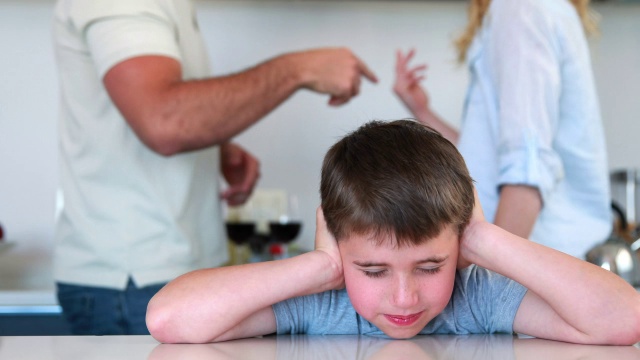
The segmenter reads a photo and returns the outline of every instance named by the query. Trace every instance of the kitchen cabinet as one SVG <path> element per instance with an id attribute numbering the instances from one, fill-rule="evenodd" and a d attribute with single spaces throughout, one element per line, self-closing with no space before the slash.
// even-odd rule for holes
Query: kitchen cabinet
<path id="1" fill-rule="evenodd" d="M 56 302 L 54 291 L 37 291 L 19 290 L 17 291 L 0 291 L 0 336 L 51 335 L 70 335 L 69 327 L 62 316 L 61 308 Z"/>

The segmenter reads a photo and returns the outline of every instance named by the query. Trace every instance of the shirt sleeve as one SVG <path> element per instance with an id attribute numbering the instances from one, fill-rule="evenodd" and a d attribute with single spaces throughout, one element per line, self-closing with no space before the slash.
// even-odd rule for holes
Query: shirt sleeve
<path id="1" fill-rule="evenodd" d="M 172 57 L 181 62 L 180 52 L 177 40 L 177 29 L 171 18 L 170 9 L 162 2 L 145 0 L 128 2 L 96 0 L 92 1 L 77 1 L 72 13 L 73 24 L 78 28 L 78 32 L 83 35 L 101 79 L 111 67 L 123 61 L 137 56 L 150 55 L 158 55 Z"/>
<path id="2" fill-rule="evenodd" d="M 342 289 L 288 299 L 272 306 L 276 320 L 277 334 L 335 335 L 357 334 L 383 334 L 380 330 L 357 314 L 350 301 L 346 290 Z"/>
<path id="3" fill-rule="evenodd" d="M 422 333 L 427 334 L 476 334 L 513 333 L 513 323 L 516 313 L 527 290 L 524 286 L 508 278 L 480 267 L 473 265 L 465 269 L 459 271 L 456 275 L 454 290 L 450 301 L 446 308 L 435 318 L 429 323 Z"/>
<path id="4" fill-rule="evenodd" d="M 559 119 L 559 106 L 561 93 L 560 58 L 553 21 L 534 0 L 503 1 L 493 3 L 487 20 L 489 24 L 485 47 L 489 54 L 490 75 L 496 91 L 498 106 L 499 135 L 498 156 L 499 176 L 498 185 L 513 184 L 530 185 L 538 188 L 544 201 L 564 175 L 561 159 L 552 146 Z"/>
<path id="5" fill-rule="evenodd" d="M 312 309 L 317 302 L 316 295 L 311 295 L 307 296 L 293 298 L 277 303 L 272 306 L 276 320 L 276 331 L 278 335 L 283 334 L 296 334 L 305 333 L 306 325 L 307 322 L 306 313 Z"/>

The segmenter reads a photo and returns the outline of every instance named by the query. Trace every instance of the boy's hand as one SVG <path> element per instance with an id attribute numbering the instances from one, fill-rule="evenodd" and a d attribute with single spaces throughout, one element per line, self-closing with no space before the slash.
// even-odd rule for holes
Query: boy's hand
<path id="1" fill-rule="evenodd" d="M 481 223 L 486 221 L 484 215 L 479 199 L 478 195 L 477 190 L 474 185 L 474 206 L 471 218 L 469 223 L 460 237 L 460 251 L 459 251 L 457 267 L 458 269 L 462 269 L 467 267 L 471 265 L 472 263 L 464 258 L 463 253 L 463 246 L 465 241 L 470 237 L 469 234 L 473 229 L 474 225 Z"/>
<path id="2" fill-rule="evenodd" d="M 477 190 L 474 185 L 474 207 L 471 218 L 470 223 L 484 222 L 486 221 L 479 198 Z"/>
<path id="3" fill-rule="evenodd" d="M 337 242 L 333 235 L 330 232 L 327 227 L 323 212 L 321 207 L 318 207 L 316 213 L 316 227 L 315 250 L 326 254 L 331 265 L 330 265 L 328 274 L 330 283 L 332 284 L 328 290 L 335 289 L 340 289 L 344 288 L 344 279 L 342 261 Z"/>

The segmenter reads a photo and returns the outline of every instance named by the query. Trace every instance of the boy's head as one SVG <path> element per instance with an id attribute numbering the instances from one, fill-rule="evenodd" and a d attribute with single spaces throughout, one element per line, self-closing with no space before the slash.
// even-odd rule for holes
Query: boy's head
<path id="1" fill-rule="evenodd" d="M 327 153 L 324 160 L 320 187 L 323 213 L 329 229 L 338 242 L 354 234 L 394 235 L 399 246 L 419 244 L 438 235 L 447 226 L 451 224 L 459 235 L 470 220 L 474 202 L 473 184 L 463 159 L 453 144 L 431 129 L 412 120 L 398 120 L 391 122 L 373 121 L 362 126 L 336 143 Z"/>
<path id="2" fill-rule="evenodd" d="M 328 229 L 338 241 L 343 267 L 344 282 L 351 302 L 357 312 L 388 335 L 395 338 L 406 338 L 414 336 L 448 305 L 453 289 L 458 255 L 458 238 L 470 219 L 474 203 L 473 184 L 462 158 L 454 146 L 436 132 L 414 121 L 400 120 L 388 123 L 378 122 L 368 123 L 341 140 L 330 149 L 324 160 L 321 183 L 322 208 Z"/>

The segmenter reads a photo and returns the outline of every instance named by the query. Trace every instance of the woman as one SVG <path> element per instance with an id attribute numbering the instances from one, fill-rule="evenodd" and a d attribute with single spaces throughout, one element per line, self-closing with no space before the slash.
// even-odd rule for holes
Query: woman
<path id="1" fill-rule="evenodd" d="M 516 234 L 578 257 L 583 257 L 590 248 L 606 239 L 611 230 L 609 185 L 604 136 L 585 34 L 596 30 L 595 22 L 586 0 L 472 0 L 470 4 L 469 25 L 456 43 L 460 62 L 466 62 L 471 73 L 460 133 L 443 121 L 430 109 L 428 96 L 419 84 L 426 65 L 408 66 L 415 52 L 397 53 L 395 92 L 418 120 L 435 128 L 458 146 L 476 183 L 485 214 L 494 223 Z"/>

